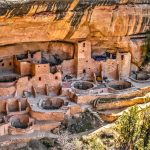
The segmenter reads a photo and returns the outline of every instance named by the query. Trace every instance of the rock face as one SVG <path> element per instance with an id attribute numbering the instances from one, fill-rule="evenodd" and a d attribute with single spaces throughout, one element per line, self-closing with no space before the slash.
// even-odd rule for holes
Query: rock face
<path id="1" fill-rule="evenodd" d="M 89 39 L 92 43 L 93 49 L 102 48 L 113 50 L 120 49 L 118 50 L 128 51 L 130 50 L 132 54 L 135 53 L 135 60 L 138 61 L 141 59 L 141 52 L 140 47 L 144 37 L 144 33 L 149 29 L 150 23 L 150 0 L 56 0 L 37 0 L 39 1 L 29 0 L 17 1 L 11 0 L 7 0 L 0 3 L 0 45 L 4 45 L 17 43 L 28 42 L 62 41 L 66 41 L 75 42 L 84 39 Z"/>

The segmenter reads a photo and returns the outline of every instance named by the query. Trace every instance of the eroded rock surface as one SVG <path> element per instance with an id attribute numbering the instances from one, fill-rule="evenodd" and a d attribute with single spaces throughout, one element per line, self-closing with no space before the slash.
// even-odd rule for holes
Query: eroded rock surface
<path id="1" fill-rule="evenodd" d="M 48 1 L 44 0 L 40 1 L 24 1 L 18 2 L 10 0 L 1 2 L 0 9 L 0 23 L 0 39 L 1 37 L 0 45 L 22 42 L 60 40 L 75 41 L 87 38 L 96 41 L 98 40 L 100 45 L 107 45 L 107 47 L 123 47 L 128 49 L 127 44 L 129 34 L 130 35 L 140 34 L 145 32 L 149 28 L 150 10 L 149 1 L 143 0 L 135 0 L 131 1 L 125 0 L 86 0 L 88 1 L 78 0 L 56 1 L 52 0 Z"/>
<path id="2" fill-rule="evenodd" d="M 79 0 L 56 0 L 58 1 L 50 0 L 51 1 L 45 0 L 37 1 L 31 0 L 25 1 L 27 0 L 21 1 L 8 0 L 0 2 L 0 45 L 15 44 L 15 43 L 32 42 L 63 41 L 76 42 L 80 40 L 87 39 L 91 41 L 93 49 L 105 49 L 125 51 L 130 51 L 132 55 L 135 54 L 132 58 L 134 63 L 139 64 L 141 60 L 142 55 L 141 46 L 145 37 L 145 32 L 149 29 L 150 23 L 150 9 L 149 0 L 85 0 L 87 1 Z"/>

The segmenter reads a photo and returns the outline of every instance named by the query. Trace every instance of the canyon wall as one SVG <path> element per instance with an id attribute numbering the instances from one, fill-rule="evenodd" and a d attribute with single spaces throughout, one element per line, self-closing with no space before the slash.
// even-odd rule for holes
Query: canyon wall
<path id="1" fill-rule="evenodd" d="M 3 46 L 4 45 L 28 42 L 37 42 L 56 41 L 60 41 L 75 42 L 86 39 L 90 40 L 92 43 L 92 49 L 103 49 L 125 51 L 130 51 L 133 56 L 133 61 L 140 62 L 142 55 L 141 46 L 145 37 L 145 32 L 149 29 L 150 25 L 150 0 L 56 0 L 37 0 L 39 1 L 29 0 L 17 1 L 11 0 L 7 0 L 0 3 L 0 45 Z"/>

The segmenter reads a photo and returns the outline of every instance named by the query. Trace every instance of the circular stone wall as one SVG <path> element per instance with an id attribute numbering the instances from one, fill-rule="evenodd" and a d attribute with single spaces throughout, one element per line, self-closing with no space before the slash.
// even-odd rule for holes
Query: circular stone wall
<path id="1" fill-rule="evenodd" d="M 40 107 L 46 110 L 50 110 L 59 109 L 64 105 L 64 100 L 60 98 L 49 98 L 47 99 L 42 101 L 41 106 Z"/>
<path id="2" fill-rule="evenodd" d="M 75 89 L 84 90 L 88 90 L 94 87 L 94 84 L 90 82 L 86 81 L 78 81 L 74 83 L 73 86 Z"/>
<path id="3" fill-rule="evenodd" d="M 122 90 L 127 89 L 132 87 L 130 86 L 132 86 L 130 82 L 126 81 L 113 81 L 108 84 L 109 87 L 114 89 L 117 90 Z"/>
<path id="4" fill-rule="evenodd" d="M 17 77 L 13 76 L 3 76 L 5 77 L 0 77 L 0 82 L 7 82 L 5 83 L 9 82 L 13 82 L 17 80 Z"/>
<path id="5" fill-rule="evenodd" d="M 145 72 L 136 72 L 130 77 L 136 80 L 138 80 L 142 81 L 150 79 L 150 76 Z"/>
<path id="6" fill-rule="evenodd" d="M 12 127 L 19 129 L 25 129 L 29 127 L 30 125 L 30 121 L 29 116 L 25 115 L 17 115 L 19 116 L 14 116 L 10 118 L 10 123 Z"/>
<path id="7" fill-rule="evenodd" d="M 5 85 L 10 86 L 14 85 L 18 78 L 17 76 L 4 76 L 0 77 L 0 86 L 4 86 L 2 85 L 7 86 Z"/>

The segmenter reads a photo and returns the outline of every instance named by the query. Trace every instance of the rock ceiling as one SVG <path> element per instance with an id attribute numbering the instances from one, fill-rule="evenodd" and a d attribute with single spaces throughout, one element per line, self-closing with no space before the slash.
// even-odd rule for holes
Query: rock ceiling
<path id="1" fill-rule="evenodd" d="M 119 47 L 123 45 L 127 48 L 129 36 L 136 35 L 136 38 L 140 36 L 148 30 L 150 25 L 150 0 L 37 0 L 25 0 L 21 1 L 9 0 L 4 0 L 0 2 L 0 45 L 12 44 L 17 43 L 24 42 L 51 41 L 58 40 L 73 41 L 77 41 L 83 39 L 89 39 L 95 41 L 100 41 L 99 45 L 100 44 L 105 45 L 111 45 L 108 47 Z"/>

